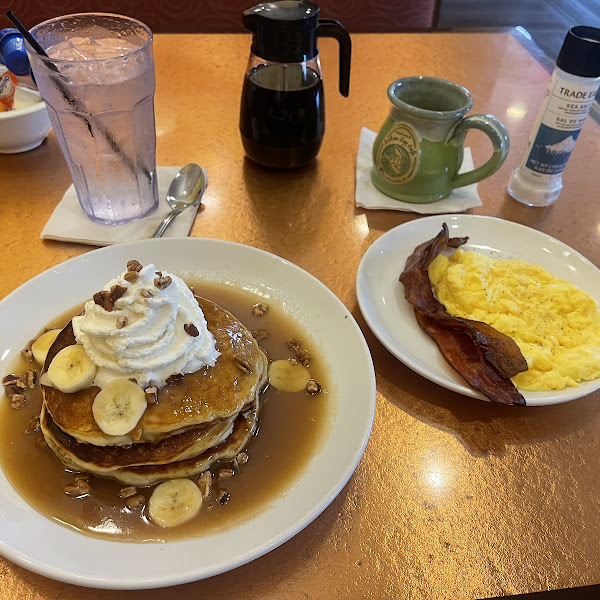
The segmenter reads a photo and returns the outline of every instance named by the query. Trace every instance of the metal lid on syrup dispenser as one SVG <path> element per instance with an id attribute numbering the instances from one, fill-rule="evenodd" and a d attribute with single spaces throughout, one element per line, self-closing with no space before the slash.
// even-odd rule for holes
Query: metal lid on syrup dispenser
<path id="1" fill-rule="evenodd" d="M 585 26 L 577 26 L 570 29 L 566 36 L 556 62 L 557 67 L 564 71 L 577 76 L 593 78 L 600 76 L 600 28 Z"/>

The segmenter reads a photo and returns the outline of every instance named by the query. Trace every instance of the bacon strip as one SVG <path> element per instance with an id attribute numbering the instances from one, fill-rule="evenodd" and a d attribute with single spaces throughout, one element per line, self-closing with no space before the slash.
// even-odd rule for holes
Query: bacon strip
<path id="1" fill-rule="evenodd" d="M 509 378 L 528 369 L 526 361 L 514 340 L 485 323 L 451 316 L 435 297 L 429 279 L 428 268 L 432 261 L 447 247 L 456 248 L 467 242 L 468 238 L 449 238 L 448 226 L 444 222 L 442 230 L 435 238 L 419 245 L 407 260 L 405 268 L 400 277 L 405 289 L 405 296 L 414 308 L 417 321 L 423 330 L 434 340 L 448 364 L 472 387 L 478 390 L 494 403 L 525 405 L 525 400 Z"/>

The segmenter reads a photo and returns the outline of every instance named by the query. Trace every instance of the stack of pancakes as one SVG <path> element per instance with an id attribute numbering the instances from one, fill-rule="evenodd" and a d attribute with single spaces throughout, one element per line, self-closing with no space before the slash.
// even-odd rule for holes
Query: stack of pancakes
<path id="1" fill-rule="evenodd" d="M 231 460 L 244 449 L 257 428 L 259 409 L 259 396 L 266 383 L 268 362 L 265 354 L 251 334 L 234 316 L 211 301 L 196 297 L 206 319 L 209 331 L 215 336 L 217 350 L 221 353 L 215 365 L 187 375 L 159 389 L 156 403 L 148 405 L 136 428 L 124 436 L 111 436 L 103 433 L 94 420 L 92 405 L 99 388 L 93 386 L 74 393 L 64 393 L 53 387 L 42 385 L 43 403 L 40 418 L 42 432 L 50 448 L 67 468 L 112 478 L 128 485 L 147 486 L 172 478 L 197 476 L 219 460 Z M 44 367 L 45 372 L 56 353 L 76 342 L 70 322 L 60 333 L 50 349 Z"/>

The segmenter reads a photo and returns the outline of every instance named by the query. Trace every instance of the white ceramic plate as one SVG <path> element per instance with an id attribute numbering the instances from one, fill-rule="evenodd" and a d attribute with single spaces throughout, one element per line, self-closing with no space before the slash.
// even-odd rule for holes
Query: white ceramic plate
<path id="1" fill-rule="evenodd" d="M 551 273 L 572 283 L 587 292 L 598 301 L 600 297 L 600 271 L 587 259 L 565 244 L 543 233 L 525 226 L 497 218 L 471 215 L 439 215 L 411 221 L 396 227 L 379 238 L 364 254 L 357 273 L 357 291 L 359 306 L 366 321 L 375 335 L 388 350 L 410 368 L 439 385 L 468 396 L 485 399 L 483 395 L 469 387 L 447 364 L 432 339 L 420 329 L 414 316 L 413 309 L 405 299 L 403 286 L 398 280 L 408 257 L 418 245 L 438 234 L 444 222 L 448 224 L 451 237 L 468 236 L 470 240 L 461 248 L 476 251 L 497 258 L 518 258 L 541 265 Z M 580 387 L 548 392 L 523 392 L 528 407 L 561 403 L 584 396 L 600 388 L 600 379 L 581 383 Z"/>
<path id="2" fill-rule="evenodd" d="M 305 474 L 283 495 L 256 517 L 224 532 L 179 542 L 139 544 L 106 541 L 85 536 L 54 523 L 32 509 L 13 489 L 0 471 L 0 553 L 21 566 L 49 577 L 84 586 L 124 589 L 159 587 L 184 583 L 215 575 L 244 564 L 272 550 L 293 536 L 315 519 L 331 502 L 349 479 L 362 455 L 371 429 L 375 404 L 375 378 L 371 357 L 362 333 L 350 313 L 333 293 L 315 278 L 295 265 L 266 252 L 226 241 L 188 238 L 149 240 L 103 248 L 65 262 L 41 274 L 19 288 L 1 302 L 0 375 L 4 375 L 29 339 L 49 321 L 90 296 L 119 272 L 129 259 L 134 258 L 181 275 L 240 286 L 282 306 L 287 314 L 299 322 L 326 356 L 337 398 L 331 414 L 331 424 L 317 456 Z"/>

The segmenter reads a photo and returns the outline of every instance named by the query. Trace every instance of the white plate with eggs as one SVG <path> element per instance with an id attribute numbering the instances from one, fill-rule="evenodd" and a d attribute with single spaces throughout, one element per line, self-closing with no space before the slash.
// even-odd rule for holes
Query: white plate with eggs
<path id="1" fill-rule="evenodd" d="M 485 400 L 484 396 L 467 385 L 464 381 L 445 361 L 434 342 L 417 324 L 412 307 L 404 298 L 404 286 L 398 281 L 407 258 L 412 254 L 416 246 L 436 236 L 446 222 L 449 228 L 450 237 L 468 236 L 469 240 L 461 249 L 475 251 L 496 258 L 512 259 L 519 258 L 533 264 L 538 264 L 554 275 L 573 284 L 587 293 L 598 302 L 600 298 L 600 270 L 586 258 L 565 244 L 543 233 L 520 224 L 496 218 L 472 215 L 440 215 L 414 220 L 398 226 L 381 236 L 365 253 L 358 269 L 356 286 L 359 305 L 366 322 L 379 340 L 391 353 L 413 370 L 437 384 L 464 395 Z M 542 406 L 570 401 L 587 395 L 600 388 L 600 377 L 591 381 L 581 382 L 578 387 L 568 387 L 561 390 L 533 392 L 522 390 L 527 406 Z"/>

